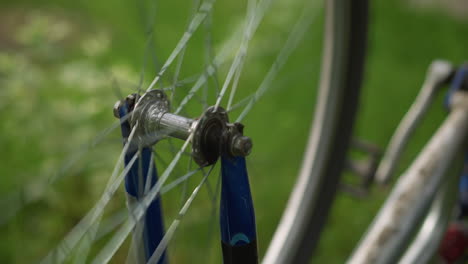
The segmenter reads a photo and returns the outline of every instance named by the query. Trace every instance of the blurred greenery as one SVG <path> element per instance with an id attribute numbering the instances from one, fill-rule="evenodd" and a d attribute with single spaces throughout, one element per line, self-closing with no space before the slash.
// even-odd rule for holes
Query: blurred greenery
<path id="1" fill-rule="evenodd" d="M 121 148 L 118 128 L 103 134 L 116 121 L 111 114 L 114 101 L 141 88 L 145 89 L 183 34 L 197 1 L 145 1 L 117 0 L 111 1 L 5 0 L 0 3 L 0 115 L 3 120 L 0 131 L 0 167 L 2 177 L 0 181 L 0 263 L 32 263 L 44 257 L 88 211 L 103 191 Z M 468 21 L 452 17 L 442 9 L 415 5 L 413 1 L 393 1 L 375 0 L 371 5 L 369 53 L 356 136 L 384 147 L 398 123 L 416 96 L 429 64 L 433 59 L 442 58 L 459 64 L 467 57 Z M 286 202 L 301 160 L 313 107 L 310 103 L 315 96 L 315 86 L 320 68 L 321 23 L 319 14 L 314 25 L 294 52 L 266 95 L 259 101 L 245 120 L 246 133 L 254 139 L 255 148 L 248 160 L 249 171 L 256 210 L 260 255 L 264 253 Z M 174 102 L 179 103 L 198 75 L 245 18 L 247 1 L 220 1 L 215 4 L 214 13 L 189 42 L 183 61 L 176 59 L 160 83 L 161 87 L 169 87 L 178 79 Z M 314 260 L 315 263 L 343 263 L 374 216 L 388 191 L 388 187 L 375 186 L 366 198 L 357 198 L 347 193 L 340 193 Z M 304 6 L 300 1 L 276 0 L 252 40 L 236 98 L 237 102 L 258 87 Z M 179 231 L 170 247 L 172 263 L 220 262 L 217 222 L 211 196 L 217 182 L 217 173 L 212 173 L 207 186 L 183 220 Z M 403 158 L 400 173 L 414 157 L 445 115 L 441 95 L 416 134 Z M 198 173 L 188 184 L 163 196 L 167 226 L 177 213 L 184 199 L 202 176 Z M 186 108 L 184 114 L 195 116 L 201 113 L 204 93 L 209 93 L 208 103 L 214 102 L 213 95 L 217 85 L 221 85 L 229 67 L 229 62 L 219 68 L 217 74 Z M 108 207 L 101 229 L 111 225 L 125 209 L 125 195 L 121 188 Z M 180 146 L 180 142 L 160 142 L 157 147 L 163 153 L 157 160 L 159 171 L 163 171 L 172 155 L 168 149 Z M 125 261 L 129 240 L 112 260 L 117 264 Z M 174 174 L 184 175 L 188 158 L 184 157 Z M 106 233 L 91 251 L 94 255 L 110 236 Z M 234 35 L 232 42 L 238 46 L 241 37 Z M 232 57 L 236 51 L 235 45 L 228 55 Z M 182 66 L 179 76 L 176 66 L 179 62 Z M 350 174 L 344 180 L 355 181 Z"/>

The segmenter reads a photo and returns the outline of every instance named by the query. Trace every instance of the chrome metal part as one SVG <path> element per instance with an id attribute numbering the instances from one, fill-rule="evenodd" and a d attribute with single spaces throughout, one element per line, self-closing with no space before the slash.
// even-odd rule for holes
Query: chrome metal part
<path id="1" fill-rule="evenodd" d="M 139 146 L 144 146 L 153 145 L 163 138 L 172 137 L 184 140 L 188 139 L 191 133 L 193 133 L 192 144 L 192 154 L 195 161 L 201 166 L 206 166 L 212 164 L 218 159 L 220 155 L 241 156 L 246 156 L 250 154 L 252 147 L 252 143 L 251 139 L 243 135 L 243 125 L 239 123 L 229 123 L 227 112 L 221 107 L 208 107 L 199 119 L 193 119 L 169 113 L 170 103 L 166 94 L 161 90 L 152 90 L 147 92 L 139 99 L 134 94 L 126 98 L 127 102 L 130 100 L 134 106 L 131 113 L 130 120 L 131 126 L 136 127 L 135 140 Z M 114 116 L 118 110 L 122 103 L 120 100 L 114 107 Z"/>
<path id="2" fill-rule="evenodd" d="M 441 60 L 437 60 L 432 62 L 429 68 L 423 85 L 415 101 L 401 122 L 391 140 L 379 166 L 376 173 L 376 180 L 380 183 L 385 183 L 389 181 L 393 174 L 403 151 L 407 144 L 409 138 L 427 111 L 441 85 L 447 82 L 453 71 L 453 67 L 451 63 Z"/>
<path id="3" fill-rule="evenodd" d="M 227 128 L 228 118 L 226 111 L 222 108 L 209 107 L 198 121 L 194 134 L 192 145 L 193 151 L 193 159 L 201 166 L 205 166 L 214 163 L 219 157 L 222 150 L 222 146 L 225 141 L 223 140 L 224 134 Z"/>
<path id="4" fill-rule="evenodd" d="M 131 114 L 130 121 L 132 127 L 136 127 L 135 140 L 140 146 L 146 146 L 154 144 L 161 139 L 167 136 L 170 136 L 173 132 L 177 131 L 177 127 L 161 129 L 161 118 L 169 111 L 170 107 L 168 99 L 165 93 L 161 90 L 153 90 L 146 93 L 140 98 L 138 100 Z"/>
<path id="5" fill-rule="evenodd" d="M 190 133 L 193 129 L 193 127 L 196 123 L 195 120 L 176 115 L 166 112 L 161 117 L 159 121 L 159 125 L 158 129 L 162 131 L 167 131 L 170 136 L 184 140 L 185 140 L 189 137 Z"/>
<path id="6" fill-rule="evenodd" d="M 139 95 L 137 94 L 130 94 L 130 95 L 125 98 L 125 99 L 117 101 L 114 106 L 113 109 L 113 111 L 114 117 L 119 118 L 120 118 L 119 111 L 120 107 L 126 102 L 128 106 L 132 109 L 134 108 L 136 102 L 139 98 Z"/>
<path id="7" fill-rule="evenodd" d="M 426 214 L 428 208 L 434 198 L 435 194 L 439 187 L 447 170 L 453 162 L 455 154 L 463 147 L 468 134 L 468 92 L 458 91 L 453 96 L 450 114 L 408 170 L 399 179 L 391 194 L 354 252 L 348 263 L 357 263 L 361 264 L 370 263 L 395 263 L 401 255 L 410 239 L 412 233 Z"/>
<path id="8" fill-rule="evenodd" d="M 240 135 L 233 137 L 233 139 L 231 145 L 230 153 L 234 156 L 246 156 L 250 154 L 253 145 L 251 139 L 248 137 Z"/>
<path id="9" fill-rule="evenodd" d="M 427 216 L 418 233 L 408 249 L 399 261 L 400 264 L 425 263 L 430 263 L 431 259 L 437 254 L 437 250 L 444 234 L 447 226 L 452 215 L 451 213 L 455 204 L 455 200 L 457 199 L 458 192 L 454 192 L 459 179 L 457 174 L 447 175 L 451 177 L 446 180 L 439 190 Z"/>
<path id="10" fill-rule="evenodd" d="M 346 169 L 351 172 L 353 176 L 357 176 L 361 180 L 357 183 L 350 184 L 343 181 L 341 183 L 341 189 L 350 194 L 356 197 L 360 197 L 361 198 L 367 195 L 369 190 L 372 185 L 374 181 L 375 175 L 376 170 L 382 154 L 381 148 L 374 144 L 370 142 L 360 139 L 355 139 L 352 140 L 350 148 L 353 152 L 358 152 L 364 155 L 364 158 L 354 158 L 348 154 L 348 158 L 346 162 Z"/>

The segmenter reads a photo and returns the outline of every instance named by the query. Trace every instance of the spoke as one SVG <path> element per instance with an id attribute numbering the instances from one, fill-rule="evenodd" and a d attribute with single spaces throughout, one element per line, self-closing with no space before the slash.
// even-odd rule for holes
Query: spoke
<path id="1" fill-rule="evenodd" d="M 78 243 L 87 233 L 92 234 L 97 230 L 91 230 L 91 228 L 96 227 L 99 223 L 105 207 L 109 202 L 133 164 L 136 160 L 138 156 L 136 153 L 126 168 L 117 178 L 106 190 L 99 201 L 73 229 L 57 247 L 57 248 L 48 254 L 48 256 L 40 263 L 50 263 L 57 262 L 62 263 L 70 254 L 73 248 L 75 248 Z M 94 236 L 92 236 L 93 240 Z"/>
<path id="2" fill-rule="evenodd" d="M 37 179 L 31 182 L 26 184 L 18 190 L 13 191 L 0 199 L 0 205 L 4 210 L 0 216 L 0 226 L 5 224 L 21 210 L 25 206 L 38 200 L 46 194 L 51 185 L 55 183 L 58 180 L 66 176 L 66 172 L 82 158 L 87 153 L 103 141 L 113 131 L 120 126 L 120 124 L 128 119 L 129 115 L 123 117 L 121 121 L 117 121 L 111 126 L 102 131 L 89 143 L 80 147 L 78 150 L 68 157 L 66 162 L 59 168 L 57 172 L 52 175 L 44 175 Z M 4 208 L 12 208 L 10 209 L 6 209 Z"/>
<path id="3" fill-rule="evenodd" d="M 191 89 L 183 99 L 177 109 L 174 113 L 177 114 L 181 112 L 184 107 L 194 96 L 199 89 L 207 82 L 208 78 L 216 74 L 217 72 L 217 68 L 224 64 L 228 60 L 230 51 L 233 47 L 235 42 L 237 41 L 237 37 L 241 34 L 241 28 L 238 28 L 231 38 L 224 42 L 221 50 L 211 63 L 207 65 L 205 71 L 197 80 L 194 85 Z M 215 77 L 215 84 L 217 88 L 217 80 Z"/>
<path id="4" fill-rule="evenodd" d="M 180 73 L 180 72 L 185 55 L 186 48 L 185 46 L 181 52 L 181 54 L 178 59 L 176 66 L 176 70 L 173 78 L 173 82 L 171 88 L 170 102 L 173 102 L 177 86 L 178 80 Z"/>
<path id="5" fill-rule="evenodd" d="M 184 201 L 186 200 L 187 196 L 186 197 L 187 193 L 188 180 L 184 180 L 186 181 L 183 181 L 183 184 L 180 197 L 180 201 L 179 202 L 180 206 L 182 206 Z M 187 165 L 187 170 L 189 173 L 192 169 L 193 160 L 193 156 L 190 156 L 190 159 Z"/>
<path id="6" fill-rule="evenodd" d="M 110 72 L 111 77 L 112 87 L 111 87 L 114 92 L 115 96 L 120 100 L 123 98 L 124 98 L 121 88 L 118 82 L 116 77 L 111 73 Z"/>
<path id="7" fill-rule="evenodd" d="M 303 38 L 306 32 L 310 27 L 314 20 L 317 15 L 319 8 L 307 6 L 301 16 L 295 25 L 285 44 L 279 53 L 273 64 L 258 89 L 254 93 L 252 97 L 247 105 L 237 119 L 236 122 L 240 122 L 244 119 L 247 114 L 258 100 L 266 91 L 270 87 L 272 82 L 287 60 L 299 43 Z"/>
<path id="8" fill-rule="evenodd" d="M 65 172 L 85 154 L 90 150 L 95 147 L 100 143 L 112 132 L 116 129 L 120 127 L 121 124 L 125 122 L 131 117 L 128 113 L 127 115 L 123 117 L 119 120 L 114 122 L 111 127 L 108 128 L 102 131 L 90 144 L 86 145 L 77 153 L 70 158 L 69 162 L 68 162 L 60 169 L 58 173 L 53 176 L 49 179 L 49 183 L 52 183 L 56 181 L 65 174 Z"/>
<path id="9" fill-rule="evenodd" d="M 81 240 L 77 247 L 74 260 L 73 261 L 74 264 L 80 264 L 85 263 L 90 251 L 91 247 L 91 243 L 88 243 L 88 242 L 86 238 L 89 235 L 85 235 L 85 239 Z M 94 235 L 97 231 L 93 229 L 97 229 L 98 227 L 97 225 L 92 228 L 91 227 L 90 233 Z M 94 239 L 94 238 L 95 237 L 91 238 Z"/>
<path id="10" fill-rule="evenodd" d="M 151 83 L 147 90 L 148 91 L 152 89 L 156 84 L 161 77 L 172 63 L 177 56 L 185 47 L 193 34 L 206 17 L 208 13 L 210 13 L 215 0 L 207 0 L 202 3 L 199 9 L 193 18 L 186 31 L 167 60 Z"/>
<path id="11" fill-rule="evenodd" d="M 205 74 L 203 73 L 197 73 L 178 81 L 177 83 L 177 87 L 179 87 L 188 84 L 195 83 L 202 74 Z"/>
<path id="12" fill-rule="evenodd" d="M 96 204 L 76 226 L 71 230 L 57 247 L 57 248 L 51 251 L 41 263 L 63 262 L 87 232 L 94 226 L 99 224 L 101 217 L 106 206 L 109 202 L 133 164 L 136 160 L 138 156 L 138 151 L 133 157 L 129 163 L 125 168 L 120 175 L 118 174 L 119 170 L 123 163 L 125 155 L 130 145 L 138 125 L 137 123 L 131 132 L 131 133 L 120 155 L 105 189 L 104 193 Z M 92 235 L 95 232 L 91 232 Z"/>
<path id="13" fill-rule="evenodd" d="M 120 225 L 124 223 L 128 217 L 128 212 L 127 208 L 124 208 L 119 210 L 119 211 L 115 213 L 107 219 L 103 220 L 103 222 L 96 236 L 96 240 L 102 239 L 105 236 L 109 234 L 113 231 Z"/>
<path id="14" fill-rule="evenodd" d="M 144 220 L 140 219 L 141 223 L 134 228 L 133 233 L 131 245 L 131 249 L 127 258 L 127 263 L 133 263 L 136 261 L 133 259 L 137 258 L 139 249 L 142 245 L 141 244 L 144 226 Z M 189 172 L 183 176 L 182 176 L 170 183 L 164 186 L 161 190 L 161 195 L 165 194 L 180 184 L 187 181 L 190 177 L 202 169 L 200 168 Z M 148 193 L 145 189 L 145 195 Z M 136 219 L 135 222 L 139 222 Z M 148 186 L 148 185 L 144 187 L 146 188 Z M 149 177 L 150 173 L 148 176 Z"/>
<path id="15" fill-rule="evenodd" d="M 139 94 L 143 93 L 142 92 L 142 88 L 144 81 L 144 79 L 148 62 L 149 56 L 147 56 L 147 53 L 149 53 L 153 46 L 153 29 L 151 29 L 151 30 L 148 34 L 148 40 L 146 41 L 144 54 L 143 55 L 143 65 L 140 71 L 140 75 L 137 92 Z M 156 61 L 155 64 L 156 65 L 157 65 Z"/>
<path id="16" fill-rule="evenodd" d="M 149 191 L 151 187 L 151 176 L 155 167 L 153 164 L 154 164 L 154 150 L 152 149 L 150 157 L 150 162 L 148 171 L 146 177 L 146 179 L 144 187 L 144 195 L 146 195 Z"/>
<path id="17" fill-rule="evenodd" d="M 207 235 L 207 240 L 208 242 L 207 245 L 209 249 L 209 246 L 212 242 L 214 238 L 215 231 L 216 225 L 216 218 L 219 206 L 218 205 L 218 197 L 220 193 L 221 183 L 221 171 L 220 169 L 217 177 L 215 195 L 212 200 L 212 206 L 211 210 L 210 223 Z"/>
<path id="18" fill-rule="evenodd" d="M 145 30 L 146 35 L 147 33 L 147 40 L 145 46 L 145 50 L 143 56 L 143 65 L 141 70 L 139 83 L 138 88 L 138 94 L 142 94 L 142 88 L 144 80 L 144 76 L 146 72 L 147 64 L 150 57 L 152 57 L 154 66 L 156 71 L 160 70 L 159 69 L 159 65 L 157 57 L 154 49 L 155 43 L 155 38 L 154 30 L 156 11 L 156 1 L 150 1 L 151 6 L 149 8 L 145 5 L 143 0 L 139 0 L 138 3 L 139 8 L 140 16 L 143 19 L 142 24 L 144 24 Z M 151 56 L 147 55 L 151 52 Z M 147 10 L 148 9 L 151 11 L 147 12 Z"/>
<path id="19" fill-rule="evenodd" d="M 207 194 L 210 200 L 214 199 L 215 195 L 213 188 L 212 188 L 209 180 L 207 180 L 206 185 Z"/>
<path id="20" fill-rule="evenodd" d="M 174 96 L 176 91 L 178 80 L 185 55 L 187 45 L 185 45 L 181 51 L 181 53 L 178 59 L 176 66 L 176 70 L 173 79 L 173 84 L 171 88 L 170 102 L 173 102 Z M 200 4 L 199 1 L 193 1 L 192 9 L 191 12 L 191 16 L 189 20 L 190 21 L 195 18 L 196 12 Z M 208 17 L 210 13 L 211 15 L 211 12 L 209 12 Z"/>
<path id="21" fill-rule="evenodd" d="M 95 239 L 91 241 L 99 240 L 113 231 L 120 225 L 125 222 L 128 217 L 128 212 L 126 208 L 124 208 L 110 216 L 108 219 L 104 219 L 102 224 L 99 227 L 94 238 Z M 86 263 L 92 243 L 85 240 L 81 242 L 80 247 L 83 247 L 84 250 L 76 254 L 76 259 L 73 263 Z"/>
<path id="22" fill-rule="evenodd" d="M 249 95 L 244 98 L 234 105 L 229 108 L 228 106 L 227 110 L 228 113 L 233 111 L 245 105 L 250 102 L 251 99 L 253 98 L 254 94 L 250 94 L 252 95 Z"/>
<path id="23" fill-rule="evenodd" d="M 216 69 L 218 68 L 227 61 L 235 45 L 238 41 L 239 37 L 243 34 L 242 27 L 238 27 L 228 40 L 223 43 L 221 50 L 210 65 L 209 64 L 205 70 L 205 74 L 202 75 L 197 81 L 181 102 L 174 114 L 178 114 L 188 102 L 192 99 L 196 92 L 200 89 L 210 76 L 216 73 Z M 255 29 L 261 21 L 266 11 L 270 6 L 273 0 L 264 0 L 259 3 L 257 8 L 255 9 L 254 20 L 252 24 Z"/>
<path id="24" fill-rule="evenodd" d="M 176 148 L 172 139 L 172 138 L 169 137 L 167 140 L 169 147 L 169 151 L 170 149 L 171 154 L 175 155 L 177 152 L 177 148 Z"/>
<path id="25" fill-rule="evenodd" d="M 179 212 L 178 216 L 172 223 L 161 241 L 153 254 L 150 258 L 147 263 L 150 264 L 156 264 L 159 260 L 163 254 L 168 244 L 171 240 L 174 234 L 182 219 L 185 215 L 188 209 L 191 205 L 203 184 L 206 182 L 207 178 L 213 169 L 215 165 L 212 165 L 208 172 L 204 176 L 201 181 L 194 190 L 193 192 Z"/>
<path id="26" fill-rule="evenodd" d="M 238 79 L 242 70 L 250 41 L 253 34 L 257 28 L 258 24 L 254 24 L 256 17 L 256 9 L 255 0 L 249 0 L 247 16 L 246 20 L 246 24 L 241 45 L 239 49 L 229 70 L 221 91 L 218 96 L 216 101 L 215 108 L 216 109 L 218 108 L 229 85 L 235 73 L 235 75 Z M 234 80 L 235 85 L 237 86 L 237 82 L 238 81 Z M 232 89 L 234 90 L 237 88 L 233 87 Z"/>
<path id="27" fill-rule="evenodd" d="M 94 264 L 100 264 L 107 263 L 111 260 L 110 259 L 120 247 L 123 243 L 136 224 L 134 219 L 131 217 L 129 217 L 122 227 L 118 230 L 104 248 L 92 262 Z"/>
<path id="28" fill-rule="evenodd" d="M 189 135 L 189 136 L 182 147 L 171 162 L 164 172 L 155 185 L 142 200 L 135 203 L 134 207 L 130 209 L 131 217 L 127 221 L 115 234 L 107 244 L 100 252 L 92 262 L 98 264 L 108 263 L 112 257 L 134 228 L 137 223 L 141 220 L 145 213 L 147 209 L 160 193 L 162 187 L 178 162 L 183 153 L 191 141 L 193 137 L 193 133 Z"/>
<path id="29" fill-rule="evenodd" d="M 205 68 L 213 61 L 214 57 L 213 43 L 212 34 L 212 14 L 210 14 L 207 19 L 206 19 L 204 24 L 205 26 L 205 39 L 204 43 L 205 49 Z M 204 86 L 203 97 L 203 112 L 208 106 L 208 94 L 209 86 L 207 81 Z M 219 82 L 217 76 L 217 70 L 216 65 L 213 65 L 214 70 L 213 75 L 214 89 L 217 95 L 219 92 Z M 207 79 L 209 79 L 209 76 L 207 76 Z"/>
<path id="30" fill-rule="evenodd" d="M 160 155 L 153 149 L 152 152 L 157 162 L 159 162 L 162 166 L 167 168 L 169 165 L 169 163 Z M 177 165 L 174 169 L 174 171 L 176 174 L 180 174 L 181 170 Z M 183 152 L 182 155 L 186 156 L 190 156 L 191 158 L 191 154 L 186 152 Z M 159 151 L 161 151 L 161 146 L 158 146 Z M 177 150 L 174 154 L 174 157 L 177 153 Z M 170 151 L 172 151 L 171 149 Z"/>
<path id="31" fill-rule="evenodd" d="M 213 205 L 217 205 L 216 204 L 218 198 L 219 192 L 220 194 L 221 182 L 221 169 L 218 174 L 217 179 L 216 186 L 215 195 L 212 201 Z"/>
<path id="32" fill-rule="evenodd" d="M 185 86 L 185 85 L 193 83 L 198 80 L 198 79 L 201 74 L 195 74 L 193 75 L 181 80 L 178 80 L 175 84 L 173 83 L 168 86 L 162 87 L 161 89 L 165 91 L 171 91 L 174 89 Z M 174 98 L 170 101 L 173 102 Z"/>
<path id="33" fill-rule="evenodd" d="M 116 76 L 112 71 L 109 71 L 109 75 L 112 82 L 112 91 L 113 89 L 115 95 L 119 100 L 125 97 L 122 91 L 121 85 L 123 84 L 124 87 L 127 87 L 127 89 L 134 92 L 138 92 L 141 84 L 135 82 L 124 78 L 125 77 L 120 76 Z"/>
<path id="34" fill-rule="evenodd" d="M 140 224 L 136 226 L 133 232 L 132 240 L 127 258 L 126 263 L 138 263 L 141 254 L 139 252 L 141 251 L 142 243 L 141 245 L 144 228 L 144 224 Z M 155 153 L 154 149 L 151 149 L 150 164 L 147 172 L 146 179 L 144 187 L 143 195 L 146 195 L 149 191 L 151 187 L 151 182 L 153 170 L 156 166 L 153 166 L 154 162 Z M 131 204 L 128 204 L 129 209 L 130 208 Z M 143 196 L 140 193 L 139 197 Z M 129 201 L 127 199 L 127 204 Z M 139 221 L 143 222 L 144 220 Z M 141 166 L 142 168 L 142 163 Z"/>
<path id="35" fill-rule="evenodd" d="M 203 74 L 199 77 L 194 85 L 191 89 L 183 99 L 180 104 L 176 111 L 173 113 L 177 114 L 181 112 L 184 107 L 195 95 L 198 90 L 207 82 L 208 78 L 216 74 L 217 68 L 224 63 L 227 59 L 228 55 L 226 51 L 227 51 L 227 49 L 223 49 L 225 52 L 220 53 L 211 64 L 208 65 L 205 70 L 205 73 Z M 228 45 L 223 46 L 227 48 Z M 226 43 L 230 44 L 230 41 Z"/>
<path id="36" fill-rule="evenodd" d="M 157 151 L 154 151 L 154 148 L 152 152 L 155 158 L 163 167 L 167 167 L 168 165 L 168 164 L 160 155 L 155 152 Z"/>
<path id="37" fill-rule="evenodd" d="M 168 184 L 164 186 L 161 190 L 161 194 L 164 194 L 171 190 L 182 183 L 188 180 L 191 176 L 195 174 L 202 169 L 200 168 L 193 170 L 175 180 Z"/>
<path id="38" fill-rule="evenodd" d="M 174 113 L 175 114 L 179 114 L 182 110 L 185 105 L 193 98 L 196 93 L 206 82 L 209 76 L 211 76 L 216 72 L 216 68 L 220 66 L 221 62 L 218 61 L 222 60 L 223 61 L 227 58 L 223 58 L 221 59 L 214 59 L 216 60 L 212 63 L 213 64 L 208 66 L 205 72 L 205 74 L 201 75 L 195 84 L 183 99 L 180 104 L 179 106 Z"/>
<path id="39" fill-rule="evenodd" d="M 227 108 L 228 109 L 230 109 L 231 106 L 236 92 L 237 90 L 238 84 L 239 78 L 240 80 L 240 75 L 242 71 L 242 69 L 238 69 L 234 78 L 234 81 L 228 101 Z"/>

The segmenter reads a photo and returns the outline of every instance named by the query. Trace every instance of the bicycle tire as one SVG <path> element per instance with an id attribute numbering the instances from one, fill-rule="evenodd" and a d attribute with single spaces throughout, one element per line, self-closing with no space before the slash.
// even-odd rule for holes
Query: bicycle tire
<path id="1" fill-rule="evenodd" d="M 279 225 L 265 257 L 263 263 L 307 263 L 316 247 L 337 191 L 346 155 L 359 102 L 359 93 L 363 75 L 367 36 L 368 4 L 367 0 L 351 1 L 332 1 L 327 1 L 324 44 L 325 50 L 323 54 L 320 90 L 316 109 L 301 170 Z M 327 118 L 331 130 L 325 131 L 322 125 Z M 329 91 L 335 85 L 336 98 L 331 98 Z M 327 107 L 333 107 L 337 112 L 326 111 Z M 327 150 L 326 144 L 330 144 Z"/>

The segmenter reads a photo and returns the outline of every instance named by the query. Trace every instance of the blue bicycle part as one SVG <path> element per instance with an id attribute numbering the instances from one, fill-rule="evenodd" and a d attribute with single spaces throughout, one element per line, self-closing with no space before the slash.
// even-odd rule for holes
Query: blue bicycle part
<path id="1" fill-rule="evenodd" d="M 222 181 L 220 219 L 221 237 L 224 263 L 258 263 L 256 231 L 254 211 L 244 156 L 248 156 L 252 148 L 252 142 L 249 137 L 243 135 L 244 126 L 240 123 L 229 123 L 227 111 L 220 107 L 212 106 L 207 108 L 199 118 L 193 119 L 170 113 L 169 99 L 163 90 L 154 89 L 146 93 L 137 99 L 136 95 L 126 97 L 132 103 L 128 107 L 120 107 L 118 116 L 122 119 L 127 113 L 126 109 L 134 107 L 130 122 L 123 122 L 122 129 L 124 138 L 129 136 L 131 126 L 138 126 L 131 146 L 136 145 L 143 147 L 141 160 L 136 161 L 142 163 L 142 168 L 132 168 L 126 180 L 126 187 L 128 194 L 138 200 L 141 196 L 141 180 L 146 181 L 146 177 L 141 176 L 147 174 L 149 168 L 154 165 L 149 157 L 151 150 L 147 147 L 167 136 L 184 140 L 191 140 L 192 146 L 192 159 L 201 167 L 211 165 L 221 158 Z M 145 247 L 148 258 L 157 246 L 162 237 L 162 231 L 161 208 L 157 199 L 155 207 L 154 219 L 146 218 L 145 227 L 156 224 L 160 227 L 153 231 L 145 229 Z M 152 186 L 156 183 L 155 167 L 153 167 L 154 179 L 150 178 Z M 126 160 L 130 160 L 135 152 L 127 153 Z"/>
<path id="2" fill-rule="evenodd" d="M 221 237 L 223 257 L 225 264 L 238 263 L 258 263 L 257 245 L 257 241 L 254 209 L 249 184 L 245 158 L 241 157 L 222 156 L 221 160 L 222 180 L 220 210 L 220 219 Z"/>
<path id="3" fill-rule="evenodd" d="M 125 188 L 129 196 L 130 196 L 138 201 L 144 198 L 144 191 L 147 177 L 150 177 L 149 183 L 151 188 L 157 183 L 157 171 L 154 160 L 151 159 L 152 155 L 151 156 L 152 151 L 150 147 L 143 147 L 140 154 L 125 177 Z M 146 261 L 148 261 L 164 236 L 164 226 L 163 222 L 160 197 L 158 197 L 148 207 L 143 221 L 144 225 L 142 237 L 142 243 L 144 247 L 144 254 Z M 124 103 L 119 108 L 119 116 L 121 120 L 121 130 L 124 141 L 130 136 L 131 130 L 130 123 L 123 118 L 129 113 L 128 108 L 128 103 Z M 139 149 L 129 148 L 124 158 L 126 166 Z M 167 263 L 166 253 L 164 253 L 158 263 L 161 264 Z"/>
<path id="4" fill-rule="evenodd" d="M 468 64 L 465 63 L 457 69 L 455 73 L 451 82 L 450 88 L 447 94 L 445 101 L 446 106 L 450 107 L 451 100 L 453 96 L 457 91 L 462 90 L 468 90 Z M 464 165 L 462 173 L 459 184 L 459 211 L 458 218 L 464 218 L 468 216 L 468 151 L 465 155 Z"/>
<path id="5" fill-rule="evenodd" d="M 463 170 L 459 185 L 459 199 L 460 211 L 459 218 L 463 218 L 468 216 L 468 153 L 467 151 L 465 158 Z"/>
<path id="6" fill-rule="evenodd" d="M 450 108 L 451 100 L 453 96 L 454 93 L 459 90 L 468 90 L 468 64 L 464 64 L 458 68 L 454 74 L 453 78 L 451 81 L 450 87 L 445 99 L 445 103 L 446 107 Z"/>

